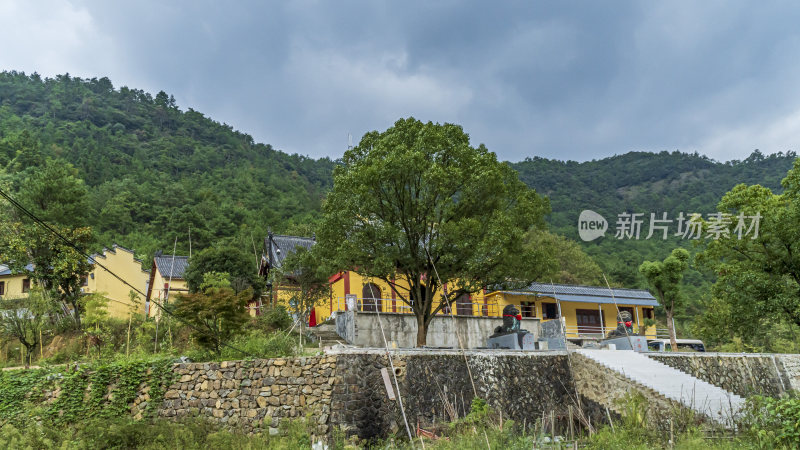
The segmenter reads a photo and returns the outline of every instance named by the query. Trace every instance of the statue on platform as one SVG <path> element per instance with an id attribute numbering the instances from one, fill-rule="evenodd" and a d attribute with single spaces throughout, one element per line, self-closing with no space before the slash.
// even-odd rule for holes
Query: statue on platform
<path id="1" fill-rule="evenodd" d="M 520 331 L 521 320 L 522 318 L 520 312 L 514 305 L 506 305 L 503 310 L 503 322 L 502 326 L 496 327 L 494 331 L 494 336 L 512 333 Z"/>
<path id="2" fill-rule="evenodd" d="M 500 349 L 534 350 L 535 346 L 535 336 L 531 333 L 521 328 L 521 322 L 522 318 L 519 309 L 513 305 L 506 305 L 503 310 L 503 324 L 494 329 L 494 334 L 489 337 L 487 343 L 487 348 Z"/>
<path id="3" fill-rule="evenodd" d="M 612 330 L 607 337 L 610 338 L 633 336 L 634 334 L 633 330 L 632 317 L 631 313 L 627 311 L 620 311 L 617 317 L 617 321 L 618 325 L 616 329 Z"/>

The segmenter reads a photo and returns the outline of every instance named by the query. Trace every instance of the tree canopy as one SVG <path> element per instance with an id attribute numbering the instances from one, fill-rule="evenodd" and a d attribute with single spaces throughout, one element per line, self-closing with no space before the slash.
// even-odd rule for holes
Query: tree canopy
<path id="1" fill-rule="evenodd" d="M 433 295 L 447 282 L 453 299 L 462 293 L 474 292 L 488 284 L 506 281 L 510 278 L 528 279 L 543 255 L 525 248 L 522 243 L 525 233 L 533 227 L 544 228 L 544 215 L 549 211 L 549 203 L 520 181 L 515 171 L 482 145 L 471 147 L 468 135 L 458 125 L 426 123 L 409 118 L 399 120 L 385 132 L 366 133 L 358 145 L 344 154 L 343 164 L 334 171 L 334 186 L 323 205 L 324 216 L 318 232 L 319 245 L 327 260 L 337 270 L 352 270 L 395 286 L 399 298 L 410 306 L 417 318 L 418 326 L 417 345 L 425 345 L 428 325 L 436 312 L 444 306 Z"/>
<path id="2" fill-rule="evenodd" d="M 681 293 L 681 286 L 684 274 L 689 266 L 689 252 L 681 247 L 673 250 L 669 256 L 662 261 L 645 261 L 640 265 L 639 270 L 647 280 L 649 284 L 667 315 L 667 325 L 669 330 L 672 349 L 677 349 L 675 330 L 672 321 L 675 311 L 680 309 L 685 302 L 685 298 Z"/>
<path id="3" fill-rule="evenodd" d="M 728 319 L 726 325 L 747 341 L 749 335 L 756 336 L 760 334 L 756 329 L 762 327 L 771 327 L 786 321 L 800 327 L 800 219 L 800 159 L 782 180 L 783 194 L 775 194 L 768 188 L 758 185 L 738 185 L 725 195 L 718 205 L 719 213 L 729 214 L 729 228 L 727 233 L 710 242 L 699 258 L 717 276 L 711 293 L 726 305 Z M 741 218 L 744 224 L 742 234 L 737 229 Z"/>

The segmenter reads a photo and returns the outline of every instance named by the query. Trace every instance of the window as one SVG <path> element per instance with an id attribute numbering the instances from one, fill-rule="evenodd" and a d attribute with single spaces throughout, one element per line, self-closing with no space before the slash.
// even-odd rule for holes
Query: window
<path id="1" fill-rule="evenodd" d="M 643 308 L 643 312 L 645 320 L 646 319 L 652 319 L 654 318 L 653 311 L 655 311 L 651 308 Z"/>
<path id="2" fill-rule="evenodd" d="M 83 278 L 82 276 L 82 286 L 88 286 L 88 277 L 84 276 Z"/>
<path id="3" fill-rule="evenodd" d="M 27 279 L 23 279 L 22 284 L 22 293 L 28 293 L 30 289 L 30 279 L 26 278 Z"/>
<path id="4" fill-rule="evenodd" d="M 619 307 L 619 311 L 621 312 L 623 311 L 627 311 L 631 316 L 633 324 L 634 323 L 636 323 L 636 314 L 633 307 Z"/>
<path id="5" fill-rule="evenodd" d="M 543 316 L 544 319 L 554 319 L 558 318 L 558 311 L 556 303 L 548 303 L 542 302 Z"/>
<path id="6" fill-rule="evenodd" d="M 4 295 L 5 291 L 5 282 L 3 281 L 4 282 L 0 282 L 0 295 Z"/>
<path id="7" fill-rule="evenodd" d="M 536 317 L 535 302 L 521 302 L 520 307 L 521 305 L 521 316 L 524 317 Z"/>

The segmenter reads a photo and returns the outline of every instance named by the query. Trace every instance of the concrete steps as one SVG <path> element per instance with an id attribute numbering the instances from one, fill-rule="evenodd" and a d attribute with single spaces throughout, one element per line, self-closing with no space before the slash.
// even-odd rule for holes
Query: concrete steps
<path id="1" fill-rule="evenodd" d="M 309 329 L 309 332 L 318 340 L 320 348 L 328 347 L 340 343 L 345 343 L 344 339 L 340 337 L 336 330 L 335 325 L 329 324 L 323 324 Z"/>
<path id="2" fill-rule="evenodd" d="M 732 424 L 732 420 L 739 412 L 744 405 L 744 399 L 739 396 L 640 354 L 629 350 L 607 350 L 581 349 L 576 352 L 640 385 L 645 387 L 666 398 L 675 401 L 688 408 L 707 417 L 717 423 L 728 426 Z"/>

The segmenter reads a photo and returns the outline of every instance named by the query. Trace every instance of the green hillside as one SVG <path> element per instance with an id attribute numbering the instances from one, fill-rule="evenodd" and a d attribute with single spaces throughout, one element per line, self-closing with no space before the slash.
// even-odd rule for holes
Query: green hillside
<path id="1" fill-rule="evenodd" d="M 651 212 L 660 217 L 663 212 L 667 212 L 667 218 L 676 220 L 680 212 L 708 214 L 714 212 L 721 197 L 738 183 L 760 184 L 779 192 L 780 184 L 796 157 L 794 152 L 773 154 L 766 157 L 756 150 L 744 161 L 716 162 L 702 155 L 676 152 L 647 153 L 637 152 L 587 162 L 563 161 L 534 158 L 512 164 L 526 183 L 551 199 L 552 213 L 549 220 L 551 230 L 578 241 L 578 216 L 582 210 L 589 209 L 599 213 L 607 220 L 609 229 L 604 237 L 582 244 L 584 248 L 614 280 L 628 286 L 645 286 L 636 269 L 643 260 L 664 259 L 675 246 L 681 246 L 694 250 L 702 241 L 685 240 L 672 234 L 677 231 L 677 222 L 672 223 L 668 239 L 663 241 L 663 234 L 646 240 Z M 615 239 L 617 215 L 625 213 L 644 213 L 640 239 Z M 703 280 L 699 273 L 692 271 L 687 277 L 687 282 L 696 286 L 703 285 Z"/>
<path id="2" fill-rule="evenodd" d="M 89 224 L 95 228 L 99 245 L 109 245 L 114 242 L 136 249 L 142 256 L 152 254 L 156 248 L 171 248 L 177 236 L 178 252 L 188 252 L 190 228 L 193 246 L 201 248 L 221 238 L 234 238 L 251 247 L 251 235 L 257 243 L 270 226 L 282 231 L 308 222 L 317 216 L 324 193 L 330 188 L 333 163 L 330 159 L 315 160 L 274 150 L 269 144 L 255 143 L 252 137 L 213 120 L 194 110 L 181 111 L 172 97 L 162 92 L 154 95 L 126 87 L 115 89 L 108 78 L 84 79 L 61 75 L 54 79 L 14 72 L 2 72 L 0 76 L 0 165 L 10 178 L 48 158 L 61 158 L 73 164 L 88 187 L 90 201 Z"/>
<path id="3" fill-rule="evenodd" d="M 309 233 L 319 213 L 321 201 L 331 185 L 331 175 L 335 162 L 327 158 L 316 160 L 275 150 L 269 144 L 255 143 L 252 137 L 190 109 L 183 112 L 167 93 L 151 94 L 127 87 L 115 88 L 107 78 L 83 79 L 62 75 L 53 79 L 13 72 L 0 72 L 0 166 L 11 181 L 46 158 L 60 158 L 73 164 L 89 188 L 89 224 L 96 230 L 98 246 L 115 242 L 135 249 L 145 258 L 158 248 L 171 249 L 176 237 L 179 252 L 188 252 L 190 232 L 194 249 L 228 238 L 249 249 L 272 227 L 276 231 Z M 765 156 L 756 151 L 744 161 L 716 162 L 698 154 L 634 152 L 589 162 L 559 161 L 535 157 L 513 164 L 523 181 L 549 197 L 553 211 L 548 220 L 553 231 L 577 240 L 577 216 L 585 208 L 601 213 L 610 224 L 606 237 L 581 245 L 601 266 L 614 282 L 628 286 L 642 286 L 636 268 L 645 259 L 663 259 L 676 244 L 691 247 L 691 242 L 679 239 L 619 240 L 613 238 L 617 214 L 624 212 L 667 213 L 674 219 L 680 211 L 710 213 L 723 194 L 738 183 L 761 184 L 776 190 L 795 157 L 794 153 Z M 708 280 L 694 270 L 686 279 L 694 287 L 704 287 Z"/>

